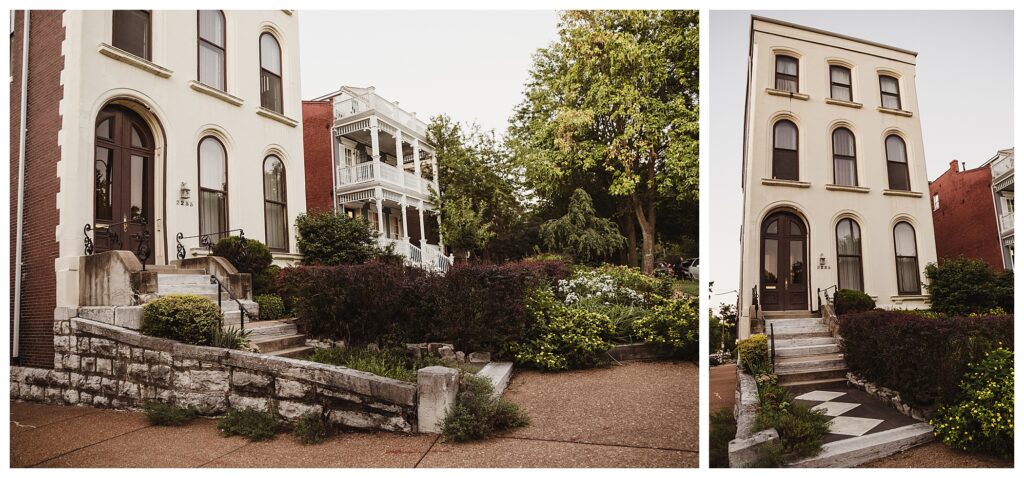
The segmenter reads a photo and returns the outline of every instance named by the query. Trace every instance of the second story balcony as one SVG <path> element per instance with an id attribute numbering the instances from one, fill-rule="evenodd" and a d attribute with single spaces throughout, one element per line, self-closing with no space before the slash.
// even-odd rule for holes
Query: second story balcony
<path id="1" fill-rule="evenodd" d="M 432 146 L 426 142 L 426 124 L 418 119 L 414 114 L 399 108 L 397 102 L 388 101 L 374 92 L 373 88 L 343 87 L 333 98 L 333 135 L 335 142 L 335 171 L 336 187 L 339 193 L 369 186 L 387 186 L 399 189 L 405 193 L 425 199 L 429 196 L 431 188 L 437 190 L 437 163 Z"/>

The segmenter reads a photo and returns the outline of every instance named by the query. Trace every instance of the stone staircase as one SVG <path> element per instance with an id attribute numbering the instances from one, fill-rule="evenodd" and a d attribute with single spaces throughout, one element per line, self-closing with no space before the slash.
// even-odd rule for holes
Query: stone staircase
<path id="1" fill-rule="evenodd" d="M 229 327 L 239 328 L 243 315 L 239 307 L 239 301 L 248 313 L 244 326 L 246 330 L 250 331 L 249 338 L 253 345 L 257 346 L 260 352 L 270 355 L 289 357 L 302 357 L 311 351 L 312 347 L 306 346 L 306 335 L 298 333 L 296 326 L 288 320 L 258 320 L 258 306 L 253 300 L 241 299 L 237 302 L 231 299 L 226 292 L 221 292 L 221 310 L 224 317 L 223 325 L 225 329 Z M 149 270 L 157 273 L 157 292 L 153 298 L 174 294 L 192 294 L 209 298 L 217 303 L 218 298 L 218 285 L 211 282 L 210 275 L 201 269 L 187 269 L 171 266 L 148 266 Z M 252 317 L 256 317 L 257 321 L 252 321 Z"/>
<path id="2" fill-rule="evenodd" d="M 845 381 L 847 371 L 846 364 L 838 344 L 821 318 L 813 316 L 809 311 L 766 312 L 766 333 L 770 335 L 774 328 L 776 361 L 775 369 L 780 385 L 792 386 L 829 383 Z"/>

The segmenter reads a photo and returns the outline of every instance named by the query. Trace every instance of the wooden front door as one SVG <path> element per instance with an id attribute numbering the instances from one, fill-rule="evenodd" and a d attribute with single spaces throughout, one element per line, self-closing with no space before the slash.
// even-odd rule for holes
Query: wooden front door
<path id="1" fill-rule="evenodd" d="M 807 243 L 807 230 L 802 220 L 794 214 L 786 212 L 771 214 L 763 223 L 761 229 L 761 259 L 760 302 L 763 309 L 768 311 L 783 310 L 808 310 Z"/>
<path id="2" fill-rule="evenodd" d="M 121 106 L 111 105 L 103 109 L 97 117 L 95 135 L 94 186 L 94 234 L 95 252 L 114 250 L 128 250 L 134 252 L 150 264 L 154 263 L 153 245 L 154 177 L 154 139 L 148 125 L 135 112 Z"/>

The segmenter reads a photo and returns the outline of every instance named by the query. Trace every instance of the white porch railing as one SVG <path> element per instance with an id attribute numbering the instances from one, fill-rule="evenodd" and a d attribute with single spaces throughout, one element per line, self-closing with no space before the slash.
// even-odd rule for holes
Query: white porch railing
<path id="1" fill-rule="evenodd" d="M 338 185 L 344 185 L 357 183 L 372 180 L 374 176 L 373 171 L 372 162 L 367 162 L 363 163 L 360 163 L 353 166 L 338 168 L 337 175 Z"/>
<path id="2" fill-rule="evenodd" d="M 1011 231 L 1014 229 L 1013 212 L 1009 212 L 1000 216 L 1000 231 L 1003 233 Z"/>
<path id="3" fill-rule="evenodd" d="M 409 242 L 409 252 L 408 256 L 412 262 L 419 264 L 423 263 L 422 250 L 418 247 Z"/>
<path id="4" fill-rule="evenodd" d="M 370 111 L 374 111 L 383 116 L 420 135 L 425 136 L 427 125 L 412 114 L 402 109 L 392 102 L 375 93 L 368 93 L 362 96 L 345 98 L 339 97 L 334 100 L 334 113 L 335 119 L 340 119 Z"/>
<path id="5" fill-rule="evenodd" d="M 426 192 L 428 181 L 415 175 L 414 173 L 402 170 L 394 166 L 380 162 L 380 177 L 382 181 L 405 187 L 413 191 L 422 193 Z M 351 166 L 337 168 L 336 174 L 337 183 L 338 187 L 370 181 L 376 179 L 372 160 Z"/>

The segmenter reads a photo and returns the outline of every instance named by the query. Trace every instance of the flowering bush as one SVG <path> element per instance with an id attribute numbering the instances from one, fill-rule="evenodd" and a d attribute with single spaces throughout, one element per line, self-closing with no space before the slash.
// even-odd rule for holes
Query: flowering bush
<path id="1" fill-rule="evenodd" d="M 755 334 L 746 339 L 740 340 L 737 344 L 737 348 L 740 364 L 744 372 L 757 376 L 757 375 L 770 372 L 770 362 L 768 340 L 766 334 Z"/>
<path id="2" fill-rule="evenodd" d="M 598 270 L 578 269 L 572 277 L 558 282 L 558 290 L 564 298 L 565 303 L 571 305 L 587 300 L 592 300 L 602 304 L 611 305 L 637 305 L 645 303 L 643 295 L 636 291 L 627 287 L 620 287 L 613 277 Z"/>
<path id="3" fill-rule="evenodd" d="M 534 319 L 524 341 L 508 343 L 506 348 L 519 364 L 536 367 L 545 370 L 561 370 L 594 366 L 606 361 L 606 352 L 612 347 L 609 339 L 613 333 L 612 323 L 607 317 L 599 313 L 567 306 L 557 300 L 549 288 L 537 288 L 527 297 L 526 305 Z"/>
<path id="4" fill-rule="evenodd" d="M 980 362 L 972 364 L 960 384 L 961 398 L 957 403 L 941 406 L 931 422 L 936 436 L 948 446 L 965 451 L 989 453 L 1003 457 L 1012 456 L 1014 442 L 1013 425 L 1014 388 L 1013 369 L 1013 352 L 1003 348 L 997 348 L 987 354 Z"/>
<path id="5" fill-rule="evenodd" d="M 645 316 L 634 323 L 633 328 L 639 338 L 648 343 L 670 346 L 678 350 L 686 350 L 695 353 L 699 342 L 698 303 L 696 298 L 691 297 L 678 300 L 669 300 L 658 306 Z"/>

